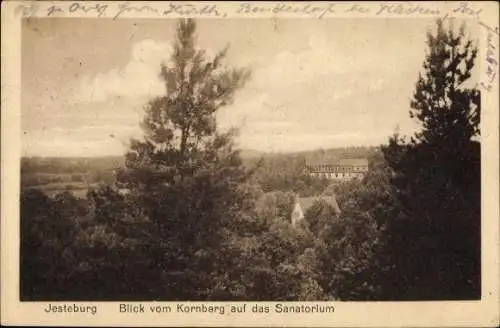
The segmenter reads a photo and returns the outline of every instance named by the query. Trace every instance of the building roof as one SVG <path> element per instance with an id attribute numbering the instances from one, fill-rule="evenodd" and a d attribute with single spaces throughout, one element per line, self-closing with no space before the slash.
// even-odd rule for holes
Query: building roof
<path id="1" fill-rule="evenodd" d="M 326 203 L 333 207 L 333 208 L 337 214 L 340 214 L 340 209 L 336 200 L 336 197 L 333 195 L 329 195 L 330 196 L 308 197 L 298 198 L 297 201 L 301 207 L 304 213 L 312 206 L 317 202 L 321 202 L 321 201 Z"/>
<path id="2" fill-rule="evenodd" d="M 309 165 L 323 165 L 344 166 L 368 166 L 368 159 L 365 157 L 340 158 L 336 157 L 334 158 L 323 157 L 321 158 L 315 158 L 309 159 L 305 162 Z"/>
<path id="3" fill-rule="evenodd" d="M 305 165 L 305 169 L 309 172 L 324 173 L 349 172 L 365 172 L 368 168 L 368 160 L 364 158 L 353 158 L 351 159 L 344 159 L 336 161 L 334 164 L 325 163 L 317 164 L 313 164 L 309 163 Z"/>
<path id="4" fill-rule="evenodd" d="M 306 165 L 305 170 L 310 173 L 316 172 L 314 173 L 321 173 L 352 172 L 364 172 L 367 168 L 367 166 L 357 166 L 337 165 L 333 165 L 324 164 L 320 165 Z"/>
<path id="5" fill-rule="evenodd" d="M 368 160 L 365 158 L 350 158 L 346 159 L 342 159 L 337 162 L 336 165 L 347 166 L 368 166 Z"/>

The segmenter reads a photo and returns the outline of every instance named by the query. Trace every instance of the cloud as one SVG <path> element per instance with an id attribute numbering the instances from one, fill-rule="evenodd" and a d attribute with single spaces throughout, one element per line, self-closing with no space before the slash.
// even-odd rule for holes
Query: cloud
<path id="1" fill-rule="evenodd" d="M 104 124 L 100 125 L 97 121 L 95 125 L 84 125 L 77 127 L 65 127 L 61 126 L 49 129 L 42 129 L 30 131 L 26 131 L 23 135 L 23 152 L 31 156 L 41 156 L 49 154 L 52 156 L 99 156 L 118 155 L 123 154 L 131 137 L 140 137 L 142 134 L 139 128 L 133 125 L 109 124 Z"/>
<path id="2" fill-rule="evenodd" d="M 373 65 L 374 61 L 386 62 L 385 58 L 374 59 L 375 53 L 370 58 L 359 54 L 348 56 L 337 56 L 334 44 L 319 36 L 311 36 L 307 47 L 295 53 L 284 51 L 278 53 L 265 64 L 256 69 L 248 85 L 238 94 L 234 105 L 218 117 L 224 127 L 238 121 L 245 121 L 241 137 L 251 141 L 253 134 L 283 135 L 290 140 L 314 143 L 313 138 L 332 141 L 339 140 L 339 134 L 353 137 L 352 133 L 364 132 L 360 129 L 353 132 L 352 117 L 357 116 L 356 112 L 369 104 L 369 98 L 383 89 L 384 81 L 380 76 L 380 65 Z M 283 144 L 282 140 L 272 137 L 260 142 L 268 143 Z M 296 140 L 295 135 L 301 136 Z M 240 120 L 233 120 L 236 116 Z"/>
<path id="3" fill-rule="evenodd" d="M 362 45 L 351 45 L 359 51 L 348 51 L 349 55 L 333 41 L 319 35 L 312 35 L 305 46 L 296 51 L 282 51 L 262 62 L 255 63 L 252 78 L 245 87 L 237 92 L 234 103 L 226 108 L 222 108 L 218 114 L 219 127 L 225 130 L 231 127 L 240 127 L 240 140 L 243 147 L 259 149 L 291 150 L 295 147 L 305 149 L 319 146 L 326 147 L 347 144 L 374 143 L 394 129 L 390 120 L 384 120 L 375 111 L 377 106 L 400 106 L 394 99 L 396 85 L 390 82 L 403 74 L 387 58 L 387 52 L 373 50 L 368 55 Z M 158 75 L 161 62 L 170 59 L 171 45 L 151 40 L 144 40 L 132 46 L 130 60 L 125 66 L 92 76 L 86 76 L 80 82 L 78 101 L 85 103 L 105 102 L 109 104 L 127 99 L 128 103 L 163 94 L 165 89 Z M 134 131 L 127 129 L 91 126 L 72 132 L 74 136 L 94 134 L 106 139 L 108 130 L 124 137 Z M 111 106 L 117 109 L 123 110 L 124 106 Z"/>
<path id="4" fill-rule="evenodd" d="M 368 145 L 375 145 L 380 142 L 384 141 L 384 138 L 378 135 L 374 135 L 367 133 L 352 132 L 323 134 L 307 133 L 300 134 L 268 133 L 248 134 L 239 138 L 239 147 L 246 149 L 259 149 L 267 151 L 281 151 L 290 152 L 322 148 L 351 146 Z"/>
<path id="5" fill-rule="evenodd" d="M 305 149 L 319 147 L 333 147 L 345 145 L 377 144 L 385 141 L 398 123 L 405 127 L 411 127 L 407 114 L 408 94 L 412 84 L 404 85 L 393 81 L 407 81 L 407 69 L 405 65 L 394 65 L 387 57 L 387 52 L 377 50 L 378 46 L 370 52 L 364 51 L 364 45 L 352 45 L 360 51 L 349 51 L 349 55 L 345 55 L 345 49 L 338 49 L 334 43 L 318 35 L 309 38 L 309 44 L 300 51 L 292 52 L 284 51 L 278 53 L 264 64 L 256 68 L 251 81 L 237 96 L 234 105 L 222 112 L 218 119 L 227 127 L 236 122 L 246 122 L 241 126 L 240 145 L 245 148 L 282 150 Z M 382 109 L 388 115 L 379 115 Z"/>
<path id="6" fill-rule="evenodd" d="M 84 76 L 80 82 L 80 88 L 75 100 L 78 102 L 102 102 L 114 97 L 132 98 L 152 97 L 164 93 L 164 86 L 159 77 L 160 64 L 169 59 L 172 49 L 168 43 L 163 43 L 151 40 L 144 40 L 132 46 L 130 60 L 125 67 L 118 68 L 114 68 L 106 72 L 98 74 L 94 76 Z"/>
<path id="7" fill-rule="evenodd" d="M 98 140 L 82 140 L 67 138 L 63 139 L 46 139 L 44 140 L 34 139 L 27 143 L 26 142 L 22 144 L 24 154 L 28 156 L 35 156 L 76 157 L 99 156 L 121 155 L 124 154 L 125 150 L 121 141 L 109 138 Z"/>

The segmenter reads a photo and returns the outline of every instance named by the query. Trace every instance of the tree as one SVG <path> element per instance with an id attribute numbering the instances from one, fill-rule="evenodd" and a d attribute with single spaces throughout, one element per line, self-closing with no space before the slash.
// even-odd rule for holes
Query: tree
<path id="1" fill-rule="evenodd" d="M 383 237 L 386 223 L 393 217 L 400 215 L 399 207 L 395 199 L 394 190 L 389 180 L 391 171 L 380 152 L 376 152 L 370 156 L 369 169 L 364 179 L 332 185 L 326 190 L 324 194 L 335 194 L 339 205 L 342 211 L 338 219 L 332 219 L 333 213 L 326 216 L 321 214 L 321 207 L 311 208 L 306 214 L 306 219 L 309 223 L 309 227 L 317 238 L 314 249 L 317 258 L 316 270 L 319 274 L 317 280 L 322 288 L 331 299 L 347 300 L 380 300 L 384 296 L 381 291 L 382 281 L 388 265 L 387 256 L 389 249 L 385 248 Z"/>
<path id="2" fill-rule="evenodd" d="M 289 222 L 293 208 L 296 195 L 292 192 L 273 191 L 275 192 L 269 192 L 264 194 L 260 197 L 255 205 L 257 211 L 256 215 L 269 221 L 280 220 Z"/>
<path id="3" fill-rule="evenodd" d="M 79 286 L 72 289 L 71 297 L 77 299 L 120 299 L 147 300 L 155 297 L 160 275 L 149 255 L 152 250 L 151 232 L 153 228 L 141 209 L 135 206 L 134 199 L 129 198 L 111 187 L 103 184 L 97 188 L 89 191 L 87 195 L 89 212 L 88 218 L 80 224 L 81 229 L 75 239 L 73 245 L 75 252 L 73 269 L 71 273 L 74 284 Z"/>
<path id="4" fill-rule="evenodd" d="M 21 268 L 20 291 L 22 300 L 29 300 L 60 299 L 65 297 L 67 292 L 74 283 L 70 278 L 74 250 L 72 244 L 79 232 L 78 227 L 78 217 L 82 212 L 83 205 L 69 192 L 58 193 L 52 200 L 41 191 L 34 189 L 27 189 L 21 191 Z"/>
<path id="5" fill-rule="evenodd" d="M 422 124 L 422 131 L 416 134 L 416 142 L 425 143 L 450 143 L 456 145 L 460 143 L 467 143 L 479 134 L 480 110 L 480 93 L 478 89 L 469 83 L 477 54 L 477 48 L 472 41 L 465 39 L 465 25 L 461 26 L 458 33 L 453 29 L 453 23 L 446 31 L 443 20 L 438 20 L 436 35 L 429 33 L 427 37 L 428 53 L 423 65 L 424 69 L 424 76 L 420 73 L 411 105 L 410 117 L 415 118 Z"/>
<path id="6" fill-rule="evenodd" d="M 146 113 L 141 125 L 144 132 L 143 140 L 132 140 L 130 149 L 126 155 L 126 169 L 118 175 L 118 185 L 126 186 L 130 191 L 135 203 L 142 208 L 154 227 L 152 259 L 164 277 L 158 287 L 161 296 L 174 300 L 205 300 L 215 293 L 214 286 L 228 286 L 224 273 L 230 254 L 224 253 L 224 245 L 230 238 L 231 230 L 242 217 L 241 213 L 245 206 L 245 194 L 240 187 L 246 181 L 248 174 L 244 169 L 238 152 L 233 149 L 232 139 L 235 132 L 218 133 L 215 113 L 222 107 L 231 103 L 237 90 L 244 85 L 250 74 L 246 69 L 231 69 L 224 66 L 223 61 L 226 56 L 227 48 L 219 52 L 212 58 L 208 58 L 206 52 L 195 48 L 195 37 L 196 23 L 191 19 L 179 21 L 176 39 L 170 63 L 161 67 L 161 76 L 166 88 L 166 95 L 151 99 L 146 108 Z"/>
<path id="7" fill-rule="evenodd" d="M 127 156 L 127 168 L 143 168 L 148 165 L 165 167 L 172 170 L 171 174 L 163 174 L 171 179 L 176 174 L 182 179 L 185 175 L 192 174 L 201 164 L 200 162 L 210 147 L 221 148 L 226 142 L 224 137 L 216 134 L 216 125 L 215 114 L 218 109 L 230 103 L 236 91 L 245 83 L 249 76 L 249 71 L 240 69 L 227 69 L 221 65 L 227 53 L 227 48 L 221 51 L 211 60 L 207 60 L 205 51 L 196 49 L 194 45 L 196 24 L 192 19 L 179 22 L 177 30 L 177 38 L 172 56 L 170 65 L 161 65 L 161 75 L 166 87 L 166 95 L 152 99 L 148 104 L 142 126 L 145 136 L 143 141 L 134 141 Z"/>
<path id="8" fill-rule="evenodd" d="M 47 276 L 50 269 L 50 262 L 47 258 L 53 251 L 53 247 L 49 248 L 45 247 L 46 239 L 52 237 L 46 231 L 51 229 L 46 227 L 50 219 L 52 206 L 52 202 L 50 198 L 42 192 L 36 189 L 22 189 L 20 199 L 21 207 L 20 224 L 21 236 L 20 269 L 21 273 L 20 278 L 20 294 L 21 300 L 35 300 L 40 298 L 45 292 L 49 291 L 51 286 L 47 282 Z"/>
<path id="9" fill-rule="evenodd" d="M 421 125 L 422 129 L 407 141 L 398 135 L 391 138 L 388 145 L 383 148 L 384 156 L 392 170 L 391 182 L 396 188 L 405 215 L 394 216 L 387 224 L 388 247 L 393 250 L 393 267 L 392 276 L 386 280 L 392 282 L 385 287 L 388 298 L 418 299 L 467 299 L 480 297 L 480 171 L 480 92 L 472 83 L 473 68 L 478 50 L 471 40 L 467 40 L 463 24 L 457 31 L 452 24 L 446 29 L 442 20 L 438 20 L 436 34 L 428 33 L 427 39 L 428 51 L 423 65 L 424 71 L 418 78 L 411 104 L 410 116 L 416 119 Z"/>

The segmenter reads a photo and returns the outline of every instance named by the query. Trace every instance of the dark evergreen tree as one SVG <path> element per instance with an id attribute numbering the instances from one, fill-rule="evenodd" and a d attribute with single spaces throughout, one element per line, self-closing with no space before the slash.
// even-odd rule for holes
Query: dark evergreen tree
<path id="1" fill-rule="evenodd" d="M 395 216 L 387 223 L 388 235 L 388 245 L 393 257 L 392 275 L 388 277 L 384 288 L 387 298 L 400 299 L 468 299 L 480 297 L 480 151 L 479 131 L 480 111 L 480 92 L 471 81 L 478 48 L 466 37 L 464 25 L 457 30 L 451 25 L 446 29 L 443 21 L 438 20 L 436 33 L 428 33 L 428 51 L 423 67 L 423 73 L 419 76 L 412 101 L 410 115 L 420 122 L 422 129 L 407 141 L 396 134 L 383 149 L 386 160 L 393 170 L 392 182 L 397 189 L 404 215 Z"/>
<path id="2" fill-rule="evenodd" d="M 232 140 L 233 132 L 217 133 L 216 111 L 231 102 L 235 93 L 247 80 L 249 73 L 243 69 L 229 69 L 222 64 L 228 50 L 226 48 L 209 59 L 205 51 L 195 48 L 195 22 L 191 19 L 179 21 L 174 49 L 170 63 L 161 67 L 161 76 L 166 86 L 166 94 L 149 101 L 142 125 L 145 137 L 141 140 L 133 140 L 129 151 L 126 156 L 126 169 L 119 176 L 119 183 L 130 189 L 134 203 L 143 208 L 152 225 L 152 250 L 150 254 L 157 269 L 163 277 L 156 291 L 159 298 L 175 300 L 202 300 L 212 297 L 215 292 L 223 293 L 229 282 L 224 280 L 227 261 L 230 257 L 225 243 L 230 239 L 232 228 L 236 226 L 245 203 L 245 194 L 240 187 L 247 177 L 238 152 L 233 149 Z"/>

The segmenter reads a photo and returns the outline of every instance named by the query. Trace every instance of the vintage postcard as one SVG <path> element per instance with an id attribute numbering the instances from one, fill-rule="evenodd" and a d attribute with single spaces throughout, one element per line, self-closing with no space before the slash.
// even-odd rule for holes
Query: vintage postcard
<path id="1" fill-rule="evenodd" d="M 220 2 L 7 1 L 2 3 L 2 70 L 1 311 L 2 325 L 98 326 L 487 327 L 499 326 L 499 4 L 495 2 Z"/>

